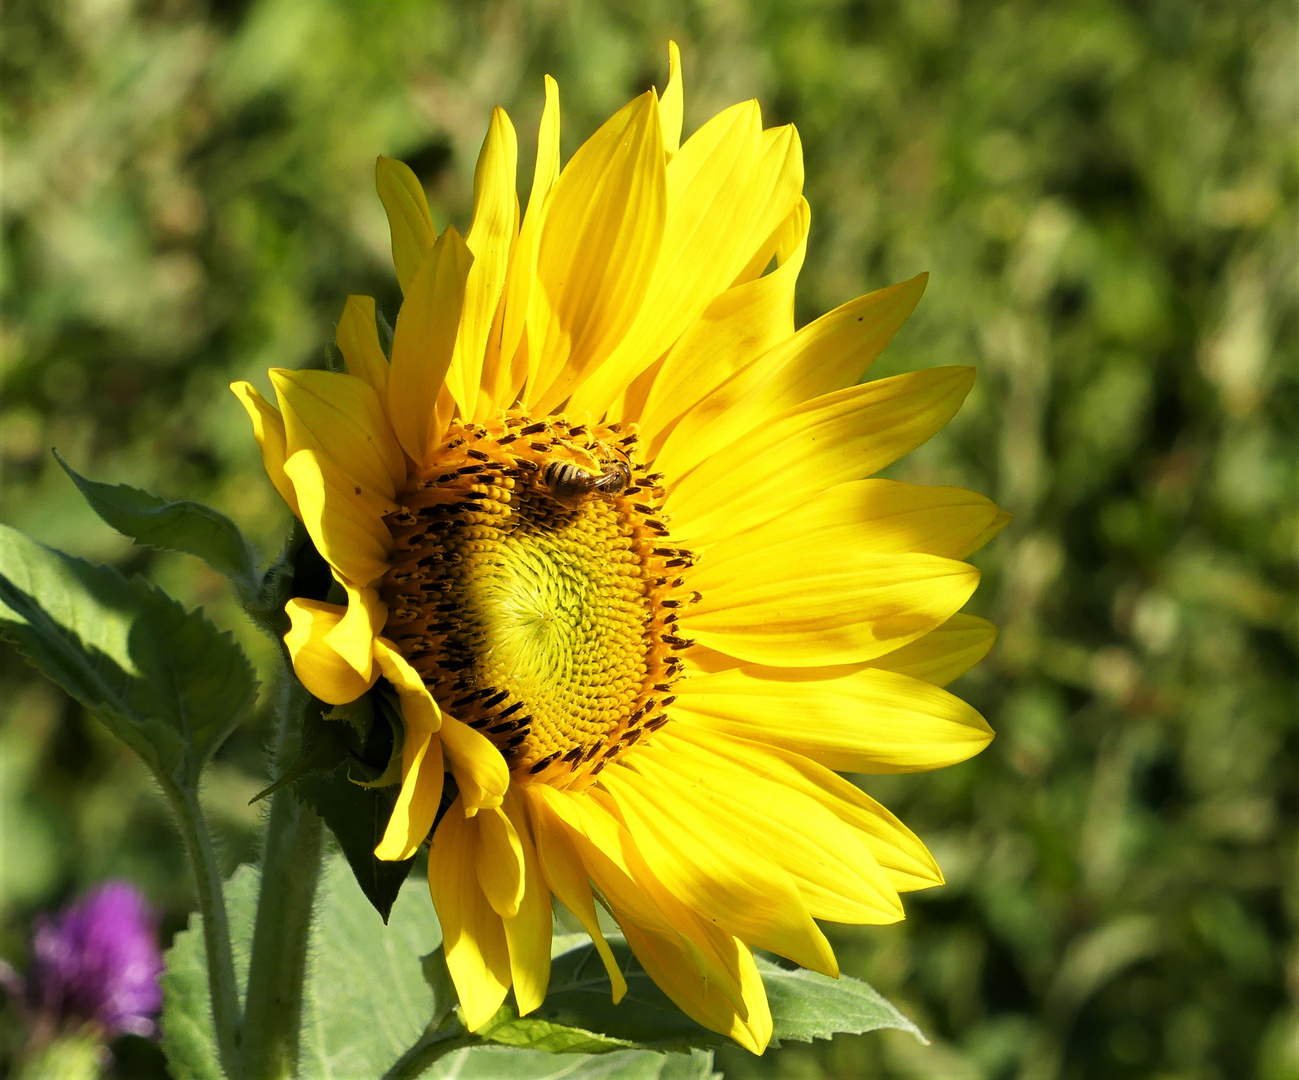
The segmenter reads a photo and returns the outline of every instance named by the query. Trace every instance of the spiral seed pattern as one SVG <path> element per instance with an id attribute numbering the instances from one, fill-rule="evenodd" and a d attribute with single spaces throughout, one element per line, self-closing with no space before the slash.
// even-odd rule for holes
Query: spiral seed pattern
<path id="1" fill-rule="evenodd" d="M 661 506 L 660 478 L 637 458 L 638 436 L 620 426 L 571 425 L 560 415 L 534 421 L 525 414 L 511 413 L 488 425 L 454 423 L 437 455 L 387 520 L 395 542 L 391 568 L 381 585 L 389 616 L 384 633 L 418 671 L 442 709 L 480 730 L 499 747 L 516 776 L 568 786 L 588 782 L 610 761 L 668 722 L 673 686 L 681 671 L 680 651 L 692 643 L 675 632 L 681 609 L 695 600 L 680 573 L 696 560 L 691 552 L 672 545 Z M 595 478 L 610 469 L 610 462 L 630 472 L 630 482 L 616 492 L 554 490 L 546 478 L 580 469 Z"/>

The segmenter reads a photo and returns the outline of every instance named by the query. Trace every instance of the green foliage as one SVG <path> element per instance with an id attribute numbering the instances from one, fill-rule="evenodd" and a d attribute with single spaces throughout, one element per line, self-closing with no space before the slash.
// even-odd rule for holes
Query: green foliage
<path id="1" fill-rule="evenodd" d="M 34 666 L 94 713 L 151 768 L 160 781 L 177 788 L 197 788 L 199 771 L 253 705 L 257 688 L 251 670 L 238 646 L 198 613 L 190 613 L 166 595 L 138 579 L 129 581 L 111 567 L 96 566 L 37 544 L 15 530 L 0 525 L 0 633 L 14 643 Z"/>
<path id="2" fill-rule="evenodd" d="M 300 753 L 276 780 L 255 797 L 260 800 L 283 786 L 292 785 L 294 795 L 322 818 L 338 843 L 366 897 L 385 921 L 395 900 L 414 863 L 414 858 L 395 863 L 378 859 L 373 852 L 382 838 L 399 792 L 402 727 L 400 719 L 382 692 L 376 690 L 349 704 L 326 711 L 321 703 L 313 702 L 305 709 Z M 367 750 L 378 743 L 380 758 L 387 749 L 387 761 L 368 761 Z"/>
<path id="3" fill-rule="evenodd" d="M 326 865 L 313 932 L 310 973 L 304 1000 L 302 1066 L 303 1076 L 378 1077 L 421 1035 L 436 1004 L 421 971 L 420 957 L 438 947 L 440 935 L 426 887 L 409 887 L 393 906 L 387 927 L 354 883 L 346 865 L 337 858 Z M 179 1080 L 217 1080 L 215 1058 L 200 917 L 195 913 L 166 956 L 165 1003 L 162 1019 L 163 1047 Z M 241 981 L 246 978 L 259 881 L 255 868 L 243 866 L 227 885 L 227 904 L 231 920 L 236 970 Z"/>
<path id="4" fill-rule="evenodd" d="M 713 1080 L 722 1076 L 714 1071 L 711 1053 L 701 1051 L 685 1054 L 633 1050 L 585 1057 L 551 1054 L 538 1050 L 531 1051 L 502 1048 L 498 1050 L 487 1049 L 463 1050 L 439 1060 L 424 1076 L 429 1080 Z"/>
<path id="5" fill-rule="evenodd" d="M 356 883 L 344 860 L 335 857 L 326 864 L 312 936 L 312 956 L 305 996 L 300 1073 L 306 1077 L 381 1077 L 411 1048 L 423 1042 L 430 1020 L 446 1016 L 453 1002 L 437 998 L 450 987 L 444 978 L 427 979 L 420 958 L 436 952 L 441 936 L 426 885 L 411 881 L 394 903 L 386 927 Z M 571 1076 L 620 1080 L 706 1080 L 711 1074 L 710 1054 L 665 1054 L 632 1050 L 584 1061 L 569 1055 L 585 1052 L 570 1040 L 561 1047 L 553 1030 L 550 1050 L 565 1051 L 561 1058 L 540 1050 L 503 1053 L 487 1048 L 461 1050 L 443 1059 L 428 1075 L 530 1080 Z M 195 913 L 166 954 L 162 1044 L 175 1080 L 222 1080 L 217 1066 L 200 917 Z M 238 979 L 246 980 L 259 884 L 257 869 L 245 866 L 225 886 Z M 409 1070 L 402 1077 L 424 1074 Z"/>
<path id="6" fill-rule="evenodd" d="M 401 862 L 384 862 L 374 856 L 374 849 L 382 838 L 399 789 L 395 787 L 365 788 L 353 781 L 354 766 L 345 762 L 325 772 L 312 773 L 295 781 L 295 793 L 322 817 L 337 840 L 358 884 L 379 915 L 386 921 L 393 904 L 414 863 L 414 858 Z"/>
<path id="7" fill-rule="evenodd" d="M 234 523 L 216 510 L 191 500 L 170 501 L 126 485 L 111 485 L 89 480 L 76 472 L 56 453 L 57 460 L 98 515 L 109 525 L 144 546 L 196 555 L 231 580 L 243 597 L 252 597 L 256 586 L 256 561 L 255 554 Z"/>
<path id="8" fill-rule="evenodd" d="M 684 50 L 687 133 L 720 107 L 756 95 L 768 123 L 796 122 L 805 149 L 813 231 L 799 287 L 799 320 L 928 268 L 926 298 L 873 373 L 973 362 L 980 380 L 955 423 L 892 472 L 904 480 L 965 485 L 999 500 L 1016 520 L 977 560 L 985 576 L 972 608 L 1003 627 L 991 658 L 953 688 L 980 708 L 1000 734 L 979 759 L 935 774 L 862 780 L 933 847 L 948 885 L 908 897 L 901 926 L 829 931 L 843 966 L 903 1005 L 934 1045 L 895 1033 L 786 1046 L 762 1060 L 723 1051 L 728 1077 L 1146 1078 L 1287 1080 L 1299 1074 L 1299 1016 L 1291 989 L 1299 896 L 1293 861 L 1299 765 L 1294 703 L 1298 302 L 1293 271 L 1296 214 L 1294 5 L 1277 0 L 1189 4 L 1175 0 L 918 0 L 557 5 L 536 0 L 70 4 L 15 0 L 4 11 L 6 297 L 0 315 L 0 518 L 52 544 L 119 561 L 237 625 L 217 577 L 179 557 L 123 548 L 79 501 L 47 452 L 55 444 L 96 474 L 222 507 L 261 550 L 273 550 L 286 521 L 227 382 L 279 365 L 319 364 L 347 293 L 371 293 L 391 317 L 399 299 L 372 170 L 378 152 L 409 160 L 427 185 L 436 222 L 467 225 L 474 164 L 492 103 L 505 105 L 517 125 L 525 190 L 545 71 L 561 82 L 565 154 L 617 106 L 663 76 L 668 35 Z M 0 954 L 19 963 L 32 913 L 103 876 L 125 873 L 145 883 L 174 929 L 193 902 L 146 772 L 10 655 L 0 662 Z M 251 856 L 266 730 L 247 724 L 222 751 L 207 796 L 230 857 Z M 493 1077 L 513 1057 L 474 1052 L 459 1075 Z M 647 1056 L 647 1078 L 679 1059 Z"/>
<path id="9" fill-rule="evenodd" d="M 608 934 L 609 945 L 627 982 L 628 991 L 620 1003 L 613 1005 L 609 980 L 599 956 L 584 933 L 557 937 L 547 998 L 538 1010 L 521 1019 L 507 1005 L 482 1034 L 493 1041 L 516 1047 L 539 1047 L 552 1052 L 606 1053 L 627 1046 L 675 1050 L 728 1044 L 726 1039 L 703 1028 L 682 1013 L 644 971 L 621 936 Z M 887 1028 L 908 1032 L 924 1042 L 918 1028 L 869 986 L 847 975 L 837 980 L 801 969 L 789 969 L 759 957 L 757 963 L 771 1004 L 774 1046 L 785 1040 L 808 1042 L 842 1033 L 860 1033 Z"/>
<path id="10" fill-rule="evenodd" d="M 844 1033 L 857 1034 L 884 1029 L 894 1029 L 910 1033 L 922 1043 L 926 1041 L 917 1027 L 870 986 L 858 979 L 843 974 L 836 980 L 801 968 L 793 969 L 758 958 L 758 964 L 773 1014 L 774 1040 L 808 1042 Z"/>
<path id="11" fill-rule="evenodd" d="M 164 997 L 161 1021 L 161 1044 L 174 1080 L 227 1080 L 220 1069 L 216 1041 L 213 1032 L 207 961 L 204 946 L 201 915 L 195 913 L 190 916 L 187 928 L 178 933 L 164 957 L 166 966 L 161 981 Z M 243 988 L 247 979 L 260 877 L 254 867 L 244 866 L 224 885 L 226 906 L 231 928 L 235 971 L 238 985 Z"/>
<path id="12" fill-rule="evenodd" d="M 526 1050 L 536 1049 L 552 1054 L 564 1054 L 573 1053 L 591 1055 L 604 1054 L 637 1047 L 635 1043 L 610 1037 L 590 1030 L 559 1024 L 532 1016 L 519 1018 L 511 1009 L 503 1008 L 500 1015 L 477 1033 L 489 1040 L 503 1046 Z"/>

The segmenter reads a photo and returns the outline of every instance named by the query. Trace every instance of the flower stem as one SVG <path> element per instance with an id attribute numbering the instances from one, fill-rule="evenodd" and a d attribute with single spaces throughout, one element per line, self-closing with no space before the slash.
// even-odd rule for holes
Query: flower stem
<path id="1" fill-rule="evenodd" d="M 237 984 L 234 969 L 229 926 L 215 850 L 195 789 L 166 785 L 166 793 L 175 813 L 194 875 L 203 928 L 214 1029 L 222 1066 L 228 1076 L 236 1077 L 241 1025 Z"/>
<path id="2" fill-rule="evenodd" d="M 285 787 L 271 797 L 260 890 L 251 954 L 239 1080 L 288 1080 L 296 1075 L 310 925 L 321 864 L 323 834 L 321 819 Z M 297 754 L 301 738 L 301 714 L 306 695 L 294 680 L 289 679 L 276 757 L 280 769 Z"/>

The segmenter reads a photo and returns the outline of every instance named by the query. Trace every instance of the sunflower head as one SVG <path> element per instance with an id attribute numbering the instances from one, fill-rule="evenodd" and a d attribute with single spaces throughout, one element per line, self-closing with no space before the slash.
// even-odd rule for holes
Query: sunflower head
<path id="1" fill-rule="evenodd" d="M 336 331 L 347 372 L 272 370 L 277 410 L 245 382 L 234 386 L 252 421 L 268 474 L 333 572 L 331 597 L 290 599 L 287 643 L 298 677 L 318 699 L 343 704 L 381 685 L 398 699 L 404 724 L 399 797 L 376 856 L 404 860 L 430 839 L 429 880 L 465 1021 L 472 1030 L 489 1020 L 512 987 L 520 1014 L 542 1003 L 548 978 L 552 898 L 564 904 L 590 932 L 618 1000 L 626 985 L 596 919 L 597 902 L 613 916 L 644 968 L 692 1018 L 760 1053 L 771 1036 L 771 1017 L 751 949 L 759 946 L 831 975 L 838 965 L 816 920 L 883 924 L 903 917 L 898 893 L 942 882 L 926 847 L 890 813 L 836 773 L 932 769 L 976 754 L 992 736 L 981 716 L 940 687 L 979 661 L 995 636 L 988 623 L 960 613 L 979 577 L 963 560 L 1007 520 L 980 495 L 871 478 L 950 419 L 973 381 L 967 368 L 937 369 L 861 384 L 860 377 L 919 301 L 925 275 L 859 298 L 796 331 L 792 301 L 809 229 L 800 144 L 792 126 L 764 129 L 756 101 L 725 109 L 683 142 L 681 62 L 673 45 L 666 90 L 642 94 L 614 115 L 560 168 L 558 87 L 549 78 L 527 211 L 518 213 L 515 133 L 503 110 L 494 110 L 477 168 L 469 231 L 435 230 L 420 183 L 404 165 L 381 157 L 377 173 L 403 299 L 389 350 L 381 346 L 372 299 L 349 297 Z"/>

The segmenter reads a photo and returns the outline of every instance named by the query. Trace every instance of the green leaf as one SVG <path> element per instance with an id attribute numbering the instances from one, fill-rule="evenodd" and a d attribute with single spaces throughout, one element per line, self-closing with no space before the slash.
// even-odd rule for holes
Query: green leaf
<path id="1" fill-rule="evenodd" d="M 414 858 L 401 862 L 386 862 L 375 858 L 374 849 L 382 837 L 399 791 L 399 787 L 367 788 L 352 782 L 349 764 L 343 764 L 328 772 L 304 776 L 295 781 L 294 790 L 302 800 L 320 815 L 336 838 L 350 868 L 366 899 L 385 922 L 414 862 Z"/>
<path id="2" fill-rule="evenodd" d="M 347 866 L 339 858 L 330 859 L 321 886 L 322 894 L 319 915 L 312 929 L 312 968 L 304 998 L 301 1076 L 378 1077 L 421 1035 L 436 1005 L 422 972 L 421 957 L 441 945 L 441 933 L 425 881 L 410 882 L 392 905 L 387 927 L 361 892 Z"/>
<path id="3" fill-rule="evenodd" d="M 259 801 L 309 775 L 326 773 L 351 760 L 348 743 L 339 725 L 326 719 L 324 713 L 324 704 L 313 698 L 304 712 L 297 756 L 270 784 L 252 797 L 250 803 Z M 303 698 L 307 696 L 303 689 Z"/>
<path id="4" fill-rule="evenodd" d="M 512 1050 L 502 1047 L 461 1050 L 440 1059 L 423 1076 L 423 1080 L 722 1080 L 713 1070 L 712 1052 L 696 1051 L 689 1054 L 663 1053 L 641 1050 L 629 1050 L 594 1056 L 556 1055 L 536 1050 Z"/>
<path id="5" fill-rule="evenodd" d="M 768 995 L 773 1017 L 773 1045 L 786 1040 L 809 1042 L 816 1038 L 828 1039 L 839 1033 L 861 1033 L 883 1029 L 894 1029 L 909 1032 L 924 1044 L 928 1041 L 917 1026 L 864 981 L 841 975 L 837 980 L 802 968 L 789 969 L 759 957 L 757 963 Z"/>
<path id="6" fill-rule="evenodd" d="M 314 698 L 307 700 L 302 712 L 301 742 L 296 758 L 265 788 L 252 797 L 255 802 L 290 784 L 297 799 L 312 808 L 327 824 L 341 848 L 363 892 L 385 921 L 415 858 L 399 862 L 382 861 L 374 857 L 399 793 L 402 731 L 399 716 L 383 703 L 383 695 L 376 690 L 349 704 L 330 707 Z"/>
<path id="7" fill-rule="evenodd" d="M 291 528 L 280 553 L 265 571 L 254 596 L 244 599 L 245 610 L 274 638 L 282 638 L 289 628 L 289 620 L 284 610 L 287 601 L 294 595 L 306 595 L 306 591 L 295 593 L 295 579 L 300 559 L 308 548 L 318 561 L 323 562 L 310 544 L 309 538 L 301 522 L 294 516 Z"/>
<path id="8" fill-rule="evenodd" d="M 522 1049 L 536 1049 L 551 1053 L 603 1054 L 635 1047 L 633 1043 L 531 1016 L 519 1018 L 509 1006 L 503 1007 L 491 1023 L 475 1033 L 481 1037 L 500 1044 Z"/>
<path id="9" fill-rule="evenodd" d="M 326 823 L 337 840 L 363 892 L 385 921 L 414 860 L 392 863 L 376 859 L 374 849 L 381 840 L 399 792 L 402 726 L 399 717 L 387 703 L 383 694 L 376 690 L 347 706 L 335 707 L 327 712 L 306 710 L 302 759 L 290 768 L 296 796 L 312 808 Z"/>
<path id="10" fill-rule="evenodd" d="M 424 980 L 420 958 L 440 945 L 440 931 L 425 884 L 412 882 L 395 901 L 386 928 L 356 884 L 341 857 L 328 860 L 320 884 L 318 906 L 309 941 L 312 961 L 304 994 L 300 1073 L 303 1077 L 378 1078 L 421 1036 L 434 1010 L 433 995 Z M 167 953 L 164 977 L 163 1049 L 178 1080 L 217 1080 L 216 1047 L 212 1032 L 201 918 L 196 913 Z M 241 867 L 227 885 L 226 896 L 237 973 L 241 984 L 246 980 L 260 876 L 255 867 Z"/>
<path id="11" fill-rule="evenodd" d="M 253 597 L 257 586 L 255 554 L 234 523 L 216 510 L 191 500 L 170 501 L 128 485 L 110 485 L 90 480 L 78 474 L 55 451 L 55 457 L 93 509 L 107 524 L 142 545 L 197 556 L 231 580 L 245 599 Z"/>
<path id="12" fill-rule="evenodd" d="M 196 787 L 201 768 L 254 704 L 257 686 L 250 665 L 231 636 L 216 629 L 200 612 L 190 613 L 165 594 L 139 579 L 128 580 L 112 567 L 94 565 L 40 545 L 16 530 L 0 525 L 0 632 L 37 668 L 102 719 L 111 730 L 142 757 L 163 783 L 188 788 Z"/>
<path id="13" fill-rule="evenodd" d="M 549 992 L 543 1005 L 525 1020 L 542 1021 L 580 1033 L 601 1032 L 603 1037 L 626 1044 L 662 1050 L 725 1045 L 728 1041 L 685 1016 L 646 974 L 621 936 L 611 935 L 607 938 L 628 983 L 628 993 L 619 1005 L 612 1004 L 610 983 L 594 947 L 587 940 L 554 956 Z M 842 1033 L 859 1033 L 885 1028 L 905 1030 L 924 1040 L 918 1028 L 867 984 L 845 975 L 836 980 L 801 969 L 787 969 L 758 956 L 757 963 L 768 993 L 773 1019 L 773 1046 L 782 1040 L 809 1041 Z M 584 935 L 571 935 L 559 940 L 559 948 L 584 940 Z"/>
<path id="14" fill-rule="evenodd" d="M 437 1008 L 428 1026 L 428 1035 L 439 1034 L 451 1013 L 458 1003 L 455 990 L 446 961 L 444 948 L 440 946 L 431 953 L 423 957 L 421 963 L 423 975 L 432 993 Z"/>
<path id="15" fill-rule="evenodd" d="M 687 1054 L 669 1054 L 665 1056 L 663 1064 L 655 1080 L 723 1080 L 723 1074 L 712 1071 L 713 1055 L 712 1051 L 694 1050 Z"/>

